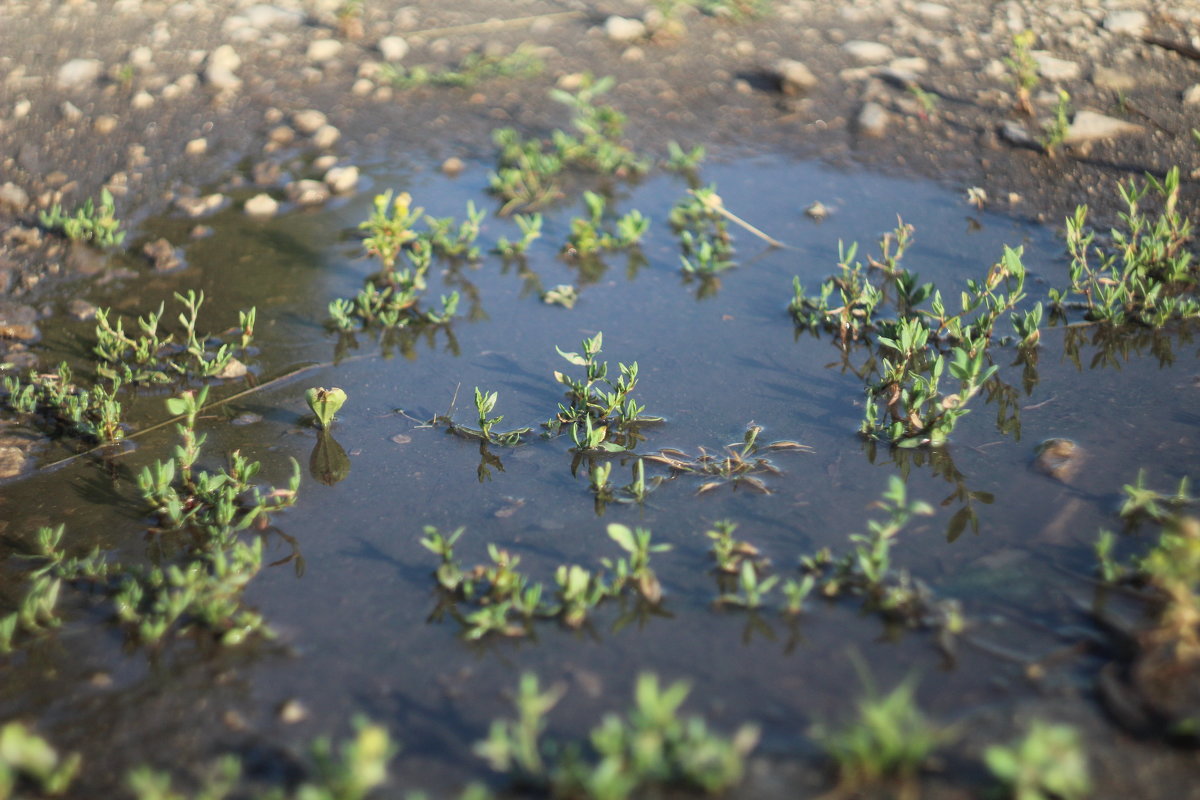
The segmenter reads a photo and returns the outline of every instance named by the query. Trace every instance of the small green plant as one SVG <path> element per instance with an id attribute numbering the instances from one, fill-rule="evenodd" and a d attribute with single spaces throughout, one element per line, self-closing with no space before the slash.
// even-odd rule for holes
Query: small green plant
<path id="1" fill-rule="evenodd" d="M 682 271 L 689 276 L 711 276 L 736 266 L 732 260 L 733 249 L 726 218 L 719 211 L 720 201 L 715 184 L 707 187 L 690 190 L 686 197 L 677 202 L 669 214 L 669 222 L 680 238 Z"/>
<path id="2" fill-rule="evenodd" d="M 115 215 L 115 208 L 112 195 L 107 189 L 102 189 L 99 206 L 90 198 L 70 216 L 66 215 L 60 205 L 56 204 L 48 212 L 39 212 L 39 222 L 48 229 L 60 231 L 71 241 L 90 242 L 102 248 L 118 246 L 124 241 L 125 232 L 121 230 L 121 224 Z"/>
<path id="3" fill-rule="evenodd" d="M 122 420 L 122 402 L 116 398 L 123 383 L 120 378 L 113 378 L 108 386 L 98 384 L 89 389 L 78 386 L 70 369 L 64 361 L 54 373 L 38 373 L 31 371 L 25 381 L 14 375 L 5 376 L 3 382 L 6 393 L 4 404 L 14 412 L 33 418 L 53 434 L 60 433 L 102 443 L 116 442 L 125 436 L 125 427 Z"/>
<path id="4" fill-rule="evenodd" d="M 713 543 L 709 551 L 713 558 L 718 572 L 727 575 L 737 575 L 741 573 L 744 563 L 750 562 L 756 569 L 765 568 L 769 562 L 762 557 L 757 547 L 747 542 L 734 538 L 737 524 L 729 520 L 719 520 L 713 523 L 713 527 L 705 534 Z"/>
<path id="5" fill-rule="evenodd" d="M 911 94 L 918 104 L 919 108 L 918 114 L 923 121 L 926 121 L 936 113 L 940 97 L 937 93 L 926 90 L 918 84 L 914 83 L 909 85 L 907 91 Z"/>
<path id="6" fill-rule="evenodd" d="M 1024 30 L 1012 36 L 1012 54 L 1004 59 L 1004 63 L 1010 69 L 1011 78 L 1016 94 L 1016 108 L 1029 116 L 1033 116 L 1032 91 L 1039 84 L 1039 74 L 1037 61 L 1033 57 L 1031 49 L 1036 40 L 1036 34 L 1030 30 Z"/>
<path id="7" fill-rule="evenodd" d="M 644 673 L 637 678 L 634 706 L 624 718 L 611 714 L 590 732 L 586 756 L 581 746 L 544 740 L 546 717 L 564 694 L 559 686 L 543 691 L 534 675 L 523 675 L 515 702 L 517 719 L 493 721 L 488 738 L 476 745 L 476 752 L 496 770 L 511 775 L 516 783 L 539 788 L 555 798 L 593 798 L 597 800 L 621 800 L 631 796 L 674 787 L 718 793 L 736 784 L 741 779 L 745 755 L 755 746 L 759 734 L 755 728 L 745 725 L 729 739 L 710 732 L 701 717 L 681 718 L 678 713 L 689 692 L 685 682 L 662 686 L 656 676 Z"/>
<path id="8" fill-rule="evenodd" d="M 1071 106 L 1069 93 L 1060 89 L 1054 113 L 1054 117 L 1044 129 L 1039 142 L 1046 153 L 1051 156 L 1056 155 L 1060 146 L 1064 143 L 1070 127 Z"/>
<path id="9" fill-rule="evenodd" d="M 474 393 L 474 401 L 478 418 L 478 429 L 461 425 L 446 417 L 439 417 L 437 421 L 445 424 L 450 432 L 466 438 L 480 439 L 485 443 L 503 446 L 514 446 L 521 443 L 521 438 L 531 432 L 533 428 L 525 427 L 505 432 L 493 431 L 494 427 L 503 421 L 503 416 L 489 417 L 498 400 L 498 392 L 484 392 L 475 386 Z"/>
<path id="10" fill-rule="evenodd" d="M 1012 800 L 1082 800 L 1092 795 L 1086 754 L 1078 732 L 1072 727 L 1035 720 L 1024 738 L 1011 745 L 995 745 L 988 747 L 985 753 L 985 763 L 994 776 L 1005 786 Z"/>
<path id="11" fill-rule="evenodd" d="M 695 173 L 703 162 L 706 156 L 706 150 L 702 145 L 698 145 L 686 151 L 678 142 L 671 140 L 668 144 L 668 156 L 664 166 L 670 171 L 682 173 Z"/>
<path id="12" fill-rule="evenodd" d="M 479 235 L 486 212 L 477 209 L 473 201 L 468 201 L 465 220 L 458 222 L 454 217 L 438 218 L 427 215 L 423 218 L 427 227 L 426 231 L 418 235 L 413 247 L 428 247 L 434 255 L 446 258 L 465 258 L 472 261 L 480 259 L 480 249 L 473 244 Z"/>
<path id="13" fill-rule="evenodd" d="M 777 574 L 766 577 L 760 577 L 758 568 L 751 560 L 742 560 L 738 577 L 737 591 L 722 594 L 718 599 L 720 604 L 737 606 L 752 610 L 760 608 L 763 604 L 766 597 L 778 583 L 780 578 Z"/>
<path id="14" fill-rule="evenodd" d="M 882 783 L 894 782 L 911 797 L 918 772 L 937 748 L 952 737 L 952 733 L 931 723 L 919 709 L 915 699 L 915 681 L 911 678 L 902 682 L 886 695 L 879 695 L 865 667 L 856 662 L 866 693 L 857 703 L 858 718 L 837 730 L 816 729 L 817 739 L 837 765 L 841 788 L 851 792 Z"/>
<path id="15" fill-rule="evenodd" d="M 315 416 L 317 427 L 326 430 L 330 428 L 337 412 L 341 409 L 347 398 L 346 392 L 339 388 L 328 389 L 315 387 L 307 390 L 305 394 L 306 403 Z"/>
<path id="16" fill-rule="evenodd" d="M 77 753 L 64 758 L 46 741 L 20 722 L 6 722 L 0 729 L 0 800 L 26 796 L 16 792 L 25 785 L 35 788 L 42 795 L 58 796 L 66 793 L 79 771 L 81 759 Z"/>
<path id="17" fill-rule="evenodd" d="M 176 318 L 181 328 L 181 335 L 163 332 L 165 304 L 137 319 L 138 333 L 131 336 L 125 332 L 124 321 L 119 318 L 113 323 L 111 309 L 100 309 L 97 313 L 95 354 L 100 358 L 97 374 L 114 382 L 164 384 L 188 377 L 229 378 L 245 374 L 244 366 L 233 357 L 238 348 L 245 359 L 254 337 L 256 310 L 239 311 L 238 346 L 198 331 L 200 310 L 205 301 L 204 292 L 189 291 L 173 295 L 183 309 Z"/>
<path id="18" fill-rule="evenodd" d="M 164 772 L 160 772 L 148 766 L 141 766 L 130 771 L 126 779 L 126 785 L 133 794 L 136 800 L 223 800 L 233 792 L 242 773 L 241 764 L 235 756 L 226 756 L 219 759 L 206 770 L 200 786 L 194 795 L 188 796 L 173 789 L 171 776 Z"/>
<path id="19" fill-rule="evenodd" d="M 1118 326 L 1133 323 L 1159 329 L 1173 320 L 1200 318 L 1200 301 L 1197 297 L 1200 275 L 1197 261 L 1187 245 L 1193 232 L 1189 218 L 1179 211 L 1180 175 L 1178 167 L 1170 169 L 1161 181 L 1149 175 L 1143 184 L 1132 180 L 1118 187 L 1125 209 L 1120 215 L 1121 225 L 1110 230 L 1111 247 L 1096 246 L 1096 233 L 1087 227 L 1088 206 L 1079 206 L 1066 223 L 1070 287 L 1060 290 L 1049 290 L 1052 311 L 1064 318 L 1073 310 L 1082 310 L 1086 320 Z M 1157 216 L 1152 216 L 1141 209 L 1149 194 L 1162 206 Z"/>
<path id="20" fill-rule="evenodd" d="M 636 209 L 621 217 L 615 221 L 615 232 L 606 229 L 605 222 L 606 199 L 600 194 L 585 190 L 583 197 L 588 210 L 588 218 L 576 218 L 571 221 L 571 232 L 562 252 L 571 257 L 593 257 L 605 250 L 627 249 L 637 246 L 649 228 L 649 220 Z"/>
<path id="21" fill-rule="evenodd" d="M 524 256 L 531 244 L 542 235 L 543 216 L 539 213 L 529 215 L 519 214 L 514 215 L 513 219 L 521 232 L 521 238 L 510 242 L 505 236 L 498 239 L 493 252 L 510 259 Z"/>
<path id="22" fill-rule="evenodd" d="M 426 86 L 468 88 L 489 80 L 504 78 L 526 79 L 535 77 L 544 70 L 544 62 L 532 46 L 522 45 L 506 55 L 490 55 L 483 53 L 470 53 L 455 68 L 433 69 L 423 66 L 405 67 L 390 63 L 381 64 L 379 71 L 379 81 L 403 90 Z"/>

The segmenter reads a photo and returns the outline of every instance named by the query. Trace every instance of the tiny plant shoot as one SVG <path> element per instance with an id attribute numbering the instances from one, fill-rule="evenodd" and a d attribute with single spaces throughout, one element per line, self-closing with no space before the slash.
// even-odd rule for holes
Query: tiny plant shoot
<path id="1" fill-rule="evenodd" d="M 335 415 L 345 403 L 347 396 L 345 392 L 339 388 L 326 389 L 313 387 L 306 391 L 306 400 L 316 419 L 317 426 L 322 429 L 329 429 Z"/>

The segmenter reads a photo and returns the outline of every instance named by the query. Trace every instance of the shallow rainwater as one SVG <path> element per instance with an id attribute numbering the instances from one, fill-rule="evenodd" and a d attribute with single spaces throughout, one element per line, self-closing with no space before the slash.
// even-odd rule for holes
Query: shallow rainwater
<path id="1" fill-rule="evenodd" d="M 863 390 L 828 337 L 796 333 L 787 311 L 795 275 L 812 291 L 835 268 L 839 240 L 860 242 L 860 257 L 902 216 L 917 232 L 903 263 L 951 297 L 1000 257 L 1004 245 L 1023 246 L 1034 298 L 1065 281 L 1061 242 L 1052 231 L 970 207 L 961 195 L 927 184 L 765 158 L 705 166 L 728 208 L 792 247 L 775 250 L 735 227 L 738 266 L 709 286 L 680 277 L 678 244 L 664 218 L 687 184 L 671 175 L 613 187 L 617 212 L 638 208 L 653 220 L 640 265 L 617 253 L 586 275 L 557 255 L 579 205 L 554 208 L 523 272 L 489 254 L 476 264 L 434 264 L 429 296 L 459 291 L 463 300 L 453 325 L 398 342 L 363 333 L 347 342 L 324 327 L 329 300 L 354 294 L 374 267 L 354 232 L 378 190 L 406 191 L 433 216 L 461 216 L 469 199 L 492 210 L 482 164 L 452 179 L 430 171 L 374 169 L 359 196 L 259 223 L 230 210 L 206 220 L 215 233 L 186 245 L 188 270 L 123 282 L 105 300 L 124 314 L 141 313 L 186 287 L 205 290 L 214 332 L 236 322 L 235 309 L 258 306 L 258 357 L 251 363 L 259 383 L 311 364 L 314 369 L 233 402 L 205 422 L 209 459 L 236 449 L 263 461 L 266 479 L 284 483 L 293 457 L 307 472 L 318 435 L 303 421 L 305 388 L 337 385 L 350 396 L 331 433 L 350 463 L 345 478 L 328 486 L 306 473 L 298 505 L 272 520 L 290 538 L 268 535 L 270 561 L 301 555 L 260 573 L 246 595 L 280 634 L 280 640 L 223 651 L 178 639 L 152 652 L 125 644 L 98 601 L 72 595 L 67 626 L 28 645 L 4 666 L 0 717 L 38 718 L 52 742 L 84 753 L 90 785 L 110 788 L 132 763 L 195 764 L 233 750 L 269 780 L 317 734 L 344 734 L 356 713 L 386 724 L 403 748 L 392 764 L 396 784 L 447 792 L 489 773 L 470 748 L 509 707 L 506 694 L 525 670 L 569 688 L 550 720 L 554 734 L 580 736 L 606 712 L 626 708 L 635 674 L 648 670 L 693 684 L 689 708 L 725 731 L 746 720 L 763 726 L 762 754 L 818 764 L 806 734 L 814 723 L 846 718 L 861 687 L 849 655 L 860 652 L 882 687 L 916 673 L 923 707 L 942 721 L 995 719 L 1050 692 L 1087 707 L 1088 656 L 1070 653 L 1046 685 L 1028 682 L 1024 662 L 1063 650 L 1092 596 L 1093 542 L 1100 527 L 1112 527 L 1120 489 L 1145 466 L 1151 486 L 1170 487 L 1198 461 L 1195 344 L 1164 334 L 1177 360 L 1165 365 L 1146 341 L 1111 365 L 1088 368 L 1097 348 L 1085 341 L 1078 366 L 1065 354 L 1062 328 L 1044 330 L 1036 380 L 1025 391 L 1012 349 L 996 348 L 1020 425 L 1001 433 L 998 402 L 979 397 L 947 447 L 937 452 L 873 449 L 857 436 Z M 587 461 L 575 466 L 569 436 L 489 449 L 420 422 L 448 412 L 473 425 L 472 388 L 498 391 L 502 428 L 540 424 L 564 398 L 552 372 L 571 369 L 559 356 L 600 330 L 608 363 L 638 361 L 642 377 L 635 397 L 666 422 L 646 428 L 637 452 L 719 450 L 757 422 L 764 441 L 796 440 L 813 452 L 777 452 L 767 495 L 728 486 L 698 495 L 702 480 L 685 474 L 663 482 L 643 505 L 611 503 L 599 514 L 588 486 Z M 937 513 L 906 528 L 893 559 L 941 597 L 958 599 L 972 627 L 950 657 L 928 631 L 889 627 L 853 600 L 812 601 L 802 617 L 718 609 L 706 529 L 727 518 L 786 575 L 801 556 L 827 547 L 840 554 L 876 511 L 872 506 L 893 474 L 905 475 L 911 496 L 934 502 Z M 675 549 L 654 557 L 667 596 L 661 610 L 609 602 L 579 631 L 540 621 L 529 638 L 464 641 L 460 625 L 440 606 L 431 573 L 437 562 L 418 542 L 424 525 L 467 529 L 457 551 L 466 565 L 484 562 L 489 542 L 511 550 L 534 578 L 550 583 L 557 564 L 593 566 L 620 553 L 604 532 L 609 521 L 644 526 Z M 106 466 L 88 458 L 3 486 L 5 537 L 18 542 L 43 524 L 65 523 L 73 549 L 108 548 L 125 559 L 154 558 L 169 544 L 144 533 L 133 476 L 143 463 L 167 454 L 173 435 L 165 429 L 139 439 L 138 449 Z M 1068 485 L 1031 469 L 1036 444 L 1050 437 L 1071 437 L 1086 453 L 1081 471 Z M 538 289 L 570 282 L 581 290 L 573 311 L 540 302 Z M 87 353 L 87 325 L 48 342 L 70 358 Z M 480 244 L 518 233 L 510 220 L 489 215 Z M 191 221 L 159 220 L 147 232 L 183 242 Z M 135 419 L 162 419 L 161 391 L 138 399 Z M 291 699 L 308 707 L 305 721 L 285 725 L 277 710 Z M 631 459 L 616 457 L 613 483 L 630 481 Z M 802 213 L 815 200 L 833 210 L 819 223 Z M 262 416 L 250 426 L 229 423 L 246 412 Z"/>

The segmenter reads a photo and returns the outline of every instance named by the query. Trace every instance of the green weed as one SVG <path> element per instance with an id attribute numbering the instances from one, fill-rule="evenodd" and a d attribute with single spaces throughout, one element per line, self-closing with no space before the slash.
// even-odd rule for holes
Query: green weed
<path id="1" fill-rule="evenodd" d="M 39 222 L 49 230 L 60 231 L 71 241 L 90 242 L 102 248 L 118 246 L 124 241 L 125 232 L 121 230 L 121 222 L 116 218 L 113 197 L 107 189 L 102 189 L 99 206 L 90 198 L 69 217 L 59 205 L 55 204 L 48 212 L 39 212 Z"/>
<path id="2" fill-rule="evenodd" d="M 330 427 L 336 414 L 344 404 L 347 398 L 346 392 L 339 388 L 328 389 L 315 387 L 307 390 L 305 394 L 306 402 L 316 419 L 317 427 L 326 430 Z"/>
<path id="3" fill-rule="evenodd" d="M 1005 785 L 1009 796 L 1015 800 L 1079 800 L 1091 796 L 1091 786 L 1086 755 L 1078 732 L 1072 727 L 1035 720 L 1024 738 L 1010 746 L 996 745 L 988 747 L 985 753 L 985 763 L 994 776 Z"/>
<path id="4" fill-rule="evenodd" d="M 1003 59 L 1011 74 L 1011 78 L 1016 94 L 1016 105 L 1019 110 L 1029 116 L 1033 116 L 1031 97 L 1032 90 L 1039 84 L 1039 74 L 1037 62 L 1032 56 L 1031 49 L 1036 40 L 1036 36 L 1032 30 L 1025 30 L 1012 36 L 1012 55 Z"/>
<path id="5" fill-rule="evenodd" d="M 1069 93 L 1064 90 L 1060 90 L 1054 112 L 1054 116 L 1050 123 L 1043 129 L 1039 142 L 1046 153 L 1051 156 L 1056 155 L 1060 146 L 1064 143 L 1070 126 L 1071 107 Z"/>
<path id="6" fill-rule="evenodd" d="M 77 753 L 62 758 L 48 742 L 19 722 L 9 722 L 0 727 L 0 800 L 24 797 L 20 789 L 33 787 L 42 795 L 58 796 L 66 793 L 79 771 L 81 760 Z"/>
<path id="7" fill-rule="evenodd" d="M 532 46 L 522 45 L 509 54 L 495 56 L 479 53 L 469 53 L 455 68 L 433 69 L 424 66 L 404 67 L 396 64 L 386 63 L 381 65 L 378 77 L 379 81 L 403 90 L 426 86 L 468 88 L 489 80 L 504 78 L 528 79 L 539 75 L 544 69 L 544 62 Z"/>
<path id="8" fill-rule="evenodd" d="M 776 451 L 811 452 L 811 448 L 797 442 L 785 440 L 760 445 L 757 439 L 763 428 L 750 422 L 741 443 L 725 445 L 723 454 L 711 454 L 701 447 L 696 457 L 675 449 L 665 449 L 646 456 L 646 460 L 669 467 L 673 475 L 692 474 L 707 478 L 697 490 L 697 494 L 705 494 L 726 485 L 745 487 L 763 494 L 771 494 L 771 489 L 757 476 L 783 474 L 768 458 L 758 455 L 761 450 Z"/>

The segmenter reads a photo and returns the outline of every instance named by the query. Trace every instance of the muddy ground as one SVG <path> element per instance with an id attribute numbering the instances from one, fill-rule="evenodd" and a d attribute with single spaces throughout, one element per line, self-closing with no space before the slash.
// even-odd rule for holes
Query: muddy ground
<path id="1" fill-rule="evenodd" d="M 412 3 L 328 0 L 145 2 L 16 0 L 0 5 L 0 282 L 9 348 L 30 333 L 31 310 L 43 328 L 68 305 L 47 298 L 86 298 L 90 284 L 114 265 L 70 250 L 39 227 L 38 212 L 58 203 L 72 209 L 107 185 L 132 236 L 124 243 L 135 268 L 146 268 L 137 224 L 152 214 L 180 211 L 179 199 L 253 180 L 279 195 L 291 179 L 317 176 L 329 163 L 354 164 L 400 159 L 431 170 L 450 157 L 490 161 L 495 155 L 488 133 L 502 124 L 541 134 L 567 123 L 565 109 L 547 98 L 547 89 L 587 71 L 619 80 L 608 100 L 628 114 L 630 143 L 661 158 L 670 139 L 709 147 L 710 156 L 768 149 L 838 165 L 923 175 L 954 188 L 983 187 L 991 204 L 1020 216 L 1055 221 L 1083 201 L 1105 219 L 1117 212 L 1117 181 L 1181 165 L 1192 195 L 1200 150 L 1189 131 L 1200 126 L 1200 3 L 1093 0 L 953 3 L 796 0 L 764 3 L 770 12 L 756 19 L 704 14 L 685 2 L 665 3 L 522 0 Z M 546 66 L 538 77 L 493 79 L 468 88 L 391 88 L 380 65 L 455 67 L 470 53 L 505 54 L 522 44 L 533 45 Z M 1021 127 L 1036 140 L 1062 89 L 1068 90 L 1074 110 L 1090 109 L 1137 127 L 1064 148 L 1054 158 L 1019 140 Z M 1034 31 L 1042 78 L 1032 94 L 1038 120 L 1016 111 L 1011 70 L 1012 36 L 1027 28 Z M 811 75 L 807 86 L 780 85 L 780 59 L 801 61 Z M 328 126 L 315 133 L 298 112 L 320 110 Z M 935 96 L 932 108 L 923 107 L 912 84 Z M 746 0 L 715 4 L 736 10 Z"/>

